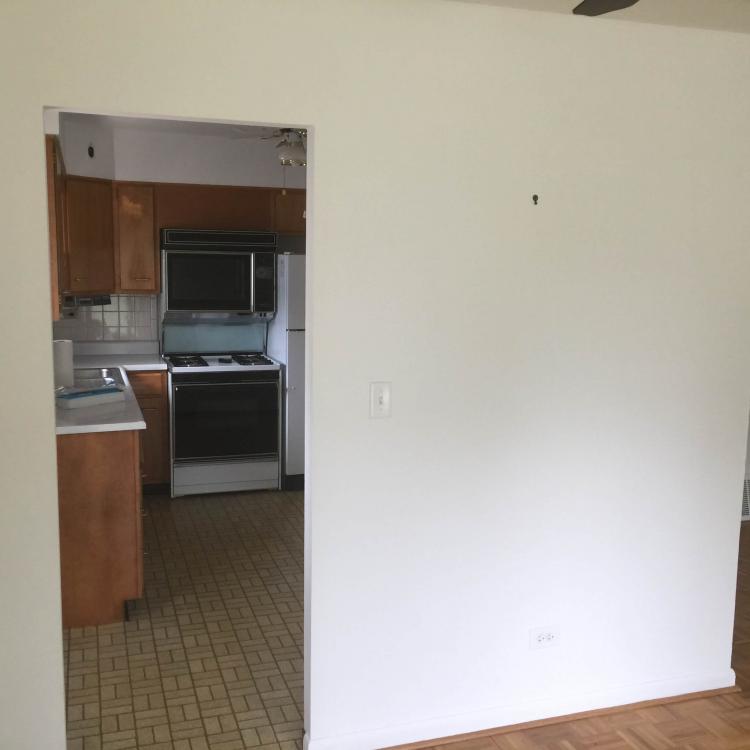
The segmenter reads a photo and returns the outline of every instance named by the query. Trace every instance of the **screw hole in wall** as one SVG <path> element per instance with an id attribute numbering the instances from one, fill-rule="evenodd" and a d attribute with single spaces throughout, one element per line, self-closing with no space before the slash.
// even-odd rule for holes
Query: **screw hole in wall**
<path id="1" fill-rule="evenodd" d="M 539 201 L 539 196 L 536 194 L 535 193 L 532 197 L 532 198 L 534 205 L 538 205 Z"/>
<path id="2" fill-rule="evenodd" d="M 94 146 L 93 145 L 89 145 L 87 151 L 88 155 L 90 158 L 94 158 L 95 154 Z"/>

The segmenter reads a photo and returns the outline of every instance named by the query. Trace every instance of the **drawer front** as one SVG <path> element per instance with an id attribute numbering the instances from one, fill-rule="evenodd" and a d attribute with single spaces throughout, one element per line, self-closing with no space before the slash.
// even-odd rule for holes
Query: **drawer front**
<path id="1" fill-rule="evenodd" d="M 139 399 L 142 397 L 160 397 L 164 394 L 165 384 L 165 373 L 158 371 L 151 372 L 128 372 L 128 378 L 135 394 Z"/>

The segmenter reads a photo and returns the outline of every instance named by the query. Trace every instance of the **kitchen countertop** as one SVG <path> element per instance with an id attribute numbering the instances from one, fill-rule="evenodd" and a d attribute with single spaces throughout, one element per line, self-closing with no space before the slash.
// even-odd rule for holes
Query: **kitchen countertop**
<path id="1" fill-rule="evenodd" d="M 142 371 L 167 370 L 167 365 L 158 353 L 147 353 L 143 354 L 106 354 L 74 356 L 74 368 L 122 367 L 127 371 Z"/>
<path id="2" fill-rule="evenodd" d="M 146 428 L 146 424 L 125 372 L 123 372 L 123 378 L 127 387 L 125 391 L 125 400 L 72 409 L 55 408 L 56 416 L 56 434 L 60 435 L 131 430 L 141 430 Z M 86 367 L 104 366 L 112 368 L 112 364 L 98 365 L 86 365 Z M 76 359 L 77 370 L 84 366 Z M 91 357 L 84 357 L 85 360 L 99 358 Z"/>

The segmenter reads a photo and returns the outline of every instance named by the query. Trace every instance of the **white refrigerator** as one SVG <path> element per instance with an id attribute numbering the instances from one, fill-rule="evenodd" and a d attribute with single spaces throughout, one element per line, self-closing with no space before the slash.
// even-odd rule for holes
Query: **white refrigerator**
<path id="1" fill-rule="evenodd" d="M 287 489 L 302 489 L 304 485 L 305 371 L 305 256 L 297 254 L 279 254 L 277 262 L 277 313 L 269 324 L 267 354 L 282 364 L 283 411 L 282 424 L 282 488 Z"/>

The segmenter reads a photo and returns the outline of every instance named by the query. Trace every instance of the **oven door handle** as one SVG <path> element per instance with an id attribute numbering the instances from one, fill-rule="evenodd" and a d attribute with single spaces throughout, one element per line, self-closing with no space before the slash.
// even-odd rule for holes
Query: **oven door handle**
<path id="1" fill-rule="evenodd" d="M 173 385 L 173 389 L 175 392 L 182 388 L 203 387 L 235 386 L 237 386 L 273 385 L 278 385 L 278 380 L 270 380 L 264 381 L 256 380 L 258 381 L 231 382 L 211 383 L 207 382 L 193 383 L 182 383 Z"/>

